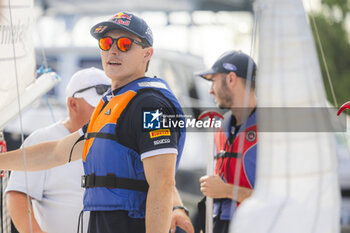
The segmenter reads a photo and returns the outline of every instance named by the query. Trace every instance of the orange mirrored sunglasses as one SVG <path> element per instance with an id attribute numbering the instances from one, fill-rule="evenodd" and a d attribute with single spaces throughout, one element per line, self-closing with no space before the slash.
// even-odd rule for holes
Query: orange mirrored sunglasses
<path id="1" fill-rule="evenodd" d="M 123 52 L 125 52 L 129 50 L 131 47 L 133 42 L 134 43 L 143 47 L 141 48 L 144 48 L 148 46 L 144 43 L 133 39 L 128 37 L 125 37 L 113 38 L 109 36 L 105 36 L 107 37 L 100 38 L 99 41 L 99 46 L 102 50 L 107 51 L 111 48 L 114 42 L 116 42 L 116 45 L 119 50 Z"/>

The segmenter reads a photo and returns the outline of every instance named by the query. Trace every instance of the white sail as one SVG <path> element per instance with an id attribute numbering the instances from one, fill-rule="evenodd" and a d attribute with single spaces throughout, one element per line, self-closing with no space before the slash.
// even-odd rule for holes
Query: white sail
<path id="1" fill-rule="evenodd" d="M 287 132 L 283 133 L 259 132 L 259 139 L 256 184 L 253 195 L 240 206 L 233 219 L 230 229 L 230 233 L 338 233 L 340 228 L 339 212 L 340 196 L 337 178 L 336 165 L 336 156 L 334 136 L 330 133 L 305 132 L 307 133 Z M 257 79 L 258 108 L 266 107 L 325 107 L 326 98 L 315 48 L 312 36 L 301 0 L 258 0 L 256 9 L 259 16 L 259 71 Z M 280 122 L 285 125 L 289 125 L 297 120 L 288 115 L 283 116 L 271 114 L 260 114 L 258 109 L 258 128 L 268 122 Z M 325 115 L 310 116 L 307 120 L 316 126 L 327 120 Z"/>
<path id="2" fill-rule="evenodd" d="M 33 8 L 33 0 L 12 0 L 10 1 L 0 1 L 0 12 L 0 114 L 0 130 L 3 129 L 6 123 L 19 112 L 19 105 L 22 109 L 54 86 L 58 81 L 55 74 L 50 74 L 35 80 L 35 60 L 33 42 L 32 38 L 34 21 Z M 18 102 L 18 92 L 20 96 L 20 100 Z"/>

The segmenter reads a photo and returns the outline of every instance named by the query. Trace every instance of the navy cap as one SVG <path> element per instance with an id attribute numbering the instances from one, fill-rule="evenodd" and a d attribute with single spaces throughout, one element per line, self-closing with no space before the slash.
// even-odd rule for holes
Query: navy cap
<path id="1" fill-rule="evenodd" d="M 146 40 L 152 47 L 153 43 L 153 35 L 151 29 L 143 19 L 131 13 L 119 12 L 107 21 L 102 22 L 97 24 L 91 28 L 90 33 L 94 38 L 99 39 L 104 36 L 105 33 L 111 30 L 117 29 L 127 31 L 141 38 Z"/>
<path id="2" fill-rule="evenodd" d="M 218 59 L 214 64 L 211 69 L 201 72 L 195 74 L 207 80 L 211 80 L 213 74 L 235 72 L 237 76 L 243 78 L 247 78 L 249 61 L 251 62 L 252 72 L 252 76 L 251 81 L 255 81 L 257 65 L 256 64 L 252 58 L 246 54 L 240 51 L 230 51 L 221 55 Z"/>

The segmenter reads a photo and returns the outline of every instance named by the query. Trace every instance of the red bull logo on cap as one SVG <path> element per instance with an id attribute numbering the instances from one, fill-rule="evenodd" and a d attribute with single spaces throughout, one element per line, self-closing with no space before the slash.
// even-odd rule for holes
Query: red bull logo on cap
<path id="1" fill-rule="evenodd" d="M 119 19 L 126 19 L 131 20 L 132 16 L 124 13 L 122 12 L 121 12 L 117 14 L 112 18 Z"/>
<path id="2" fill-rule="evenodd" d="M 101 26 L 103 25 L 100 26 L 95 29 L 95 33 L 103 33 L 103 30 L 104 32 L 107 27 L 108 26 Z"/>
<path id="3" fill-rule="evenodd" d="M 125 13 L 121 12 L 117 14 L 112 18 L 112 19 L 114 23 L 121 24 L 127 26 L 129 26 L 131 18 L 132 18 L 132 15 L 129 15 Z"/>

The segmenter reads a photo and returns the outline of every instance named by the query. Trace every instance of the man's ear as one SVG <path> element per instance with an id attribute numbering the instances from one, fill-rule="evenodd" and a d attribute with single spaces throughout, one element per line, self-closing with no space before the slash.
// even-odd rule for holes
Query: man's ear
<path id="1" fill-rule="evenodd" d="M 147 48 L 144 56 L 145 60 L 145 61 L 149 61 L 151 58 L 153 54 L 153 49 L 154 48 L 151 47 Z"/>
<path id="2" fill-rule="evenodd" d="M 226 79 L 226 84 L 231 87 L 234 87 L 236 85 L 238 77 L 237 76 L 235 72 L 229 72 L 231 73 L 227 74 Z"/>
<path id="3" fill-rule="evenodd" d="M 72 111 L 76 112 L 78 107 L 77 104 L 77 103 L 76 99 L 72 97 L 68 97 L 67 102 L 67 107 L 68 107 L 70 111 Z"/>

